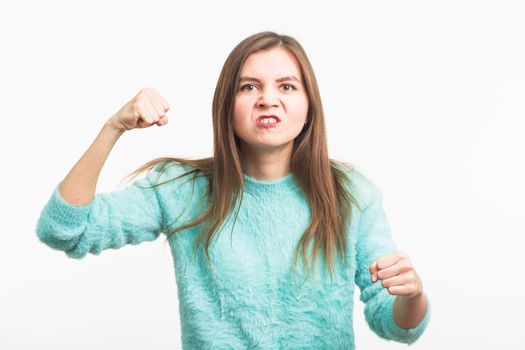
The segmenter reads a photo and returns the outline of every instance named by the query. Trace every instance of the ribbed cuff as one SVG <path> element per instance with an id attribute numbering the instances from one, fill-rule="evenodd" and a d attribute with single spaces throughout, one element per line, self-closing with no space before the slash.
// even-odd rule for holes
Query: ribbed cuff
<path id="1" fill-rule="evenodd" d="M 71 228 L 76 228 L 86 221 L 89 213 L 93 204 L 93 200 L 89 203 L 85 205 L 74 205 L 64 200 L 59 191 L 60 182 L 55 188 L 45 210 L 50 219 L 64 227 Z"/>

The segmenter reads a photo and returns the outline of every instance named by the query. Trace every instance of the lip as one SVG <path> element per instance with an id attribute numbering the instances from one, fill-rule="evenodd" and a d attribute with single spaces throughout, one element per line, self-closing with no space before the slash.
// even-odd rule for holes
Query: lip
<path id="1" fill-rule="evenodd" d="M 274 127 L 281 122 L 280 118 L 274 115 L 260 115 L 256 120 L 256 122 L 257 126 L 266 127 Z M 262 124 L 261 119 L 266 118 L 271 118 L 269 117 L 275 118 L 277 121 L 273 123 L 263 123 Z"/>
<path id="2" fill-rule="evenodd" d="M 278 116 L 274 115 L 261 115 L 256 119 L 259 120 L 261 118 L 268 118 L 272 117 L 278 120 L 276 121 L 278 122 L 282 121 L 281 120 Z"/>

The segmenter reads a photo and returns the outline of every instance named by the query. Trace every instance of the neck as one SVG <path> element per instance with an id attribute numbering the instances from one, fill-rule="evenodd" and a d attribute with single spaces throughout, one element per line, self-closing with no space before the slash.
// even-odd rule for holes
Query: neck
<path id="1" fill-rule="evenodd" d="M 241 154 L 243 170 L 246 174 L 254 178 L 262 180 L 271 180 L 280 178 L 290 173 L 290 164 L 292 147 L 291 143 L 281 148 L 275 148 L 270 151 L 266 150 L 257 150 L 247 147 L 241 147 Z"/>

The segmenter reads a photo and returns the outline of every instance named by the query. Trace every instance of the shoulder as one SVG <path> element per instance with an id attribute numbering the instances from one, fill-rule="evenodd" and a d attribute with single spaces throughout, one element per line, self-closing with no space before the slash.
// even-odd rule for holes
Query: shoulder
<path id="1" fill-rule="evenodd" d="M 367 176 L 361 171 L 355 168 L 345 167 L 344 171 L 349 181 L 349 190 L 352 195 L 356 200 L 360 209 L 363 210 L 371 205 L 376 202 L 382 200 L 382 193 L 378 186 L 371 178 Z"/>
<path id="2" fill-rule="evenodd" d="M 166 162 L 155 165 L 148 175 L 150 179 L 154 177 L 159 179 L 161 181 L 174 181 L 178 180 L 177 182 L 183 181 L 187 179 L 191 179 L 198 171 L 193 167 L 189 165 L 184 163 L 174 162 Z"/>
<path id="3" fill-rule="evenodd" d="M 209 180 L 204 171 L 200 170 L 194 166 L 188 164 L 176 162 L 171 162 L 163 165 L 158 165 L 154 168 L 156 173 L 161 173 L 160 177 L 161 181 L 169 183 L 178 187 L 182 186 L 187 188 L 189 187 L 201 190 L 205 188 L 209 185 Z"/>
<path id="4" fill-rule="evenodd" d="M 206 186 L 204 175 L 193 167 L 187 164 L 173 161 L 169 161 L 156 164 L 145 172 L 141 178 L 133 182 L 133 185 L 143 188 L 152 188 L 159 194 L 167 194 L 176 191 L 179 195 L 183 193 L 197 191 Z"/>
<path id="5" fill-rule="evenodd" d="M 208 186 L 208 181 L 202 172 L 198 170 L 194 167 L 184 163 L 173 162 L 155 165 L 148 173 L 146 177 L 150 186 L 154 186 L 158 198 L 162 206 L 169 209 L 170 215 L 178 213 L 177 215 L 183 212 L 188 205 L 191 207 L 187 215 L 191 214 L 195 205 L 201 205 L 207 202 L 208 198 L 207 192 Z"/>

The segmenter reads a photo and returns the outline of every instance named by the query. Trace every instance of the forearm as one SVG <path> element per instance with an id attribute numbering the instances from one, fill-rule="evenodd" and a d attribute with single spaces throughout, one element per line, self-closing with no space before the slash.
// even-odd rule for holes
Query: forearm
<path id="1" fill-rule="evenodd" d="M 62 181 L 60 187 L 60 194 L 67 202 L 77 205 L 85 205 L 92 201 L 95 194 L 97 182 L 102 168 L 107 158 L 113 147 L 119 138 L 125 131 L 116 127 L 110 119 L 106 122 L 96 138 L 87 150 Z"/>
<path id="2" fill-rule="evenodd" d="M 416 297 L 409 299 L 403 296 L 397 295 L 394 303 L 393 312 L 394 318 L 397 324 L 402 328 L 408 329 L 417 326 L 424 317 L 426 313 L 427 309 L 427 299 L 423 292 L 419 297 Z"/>

